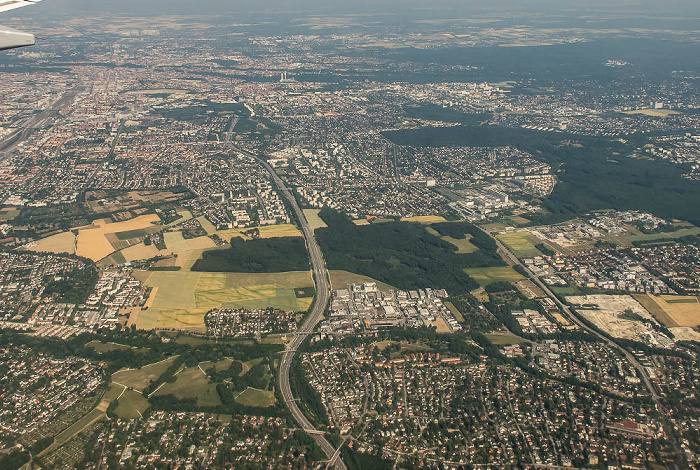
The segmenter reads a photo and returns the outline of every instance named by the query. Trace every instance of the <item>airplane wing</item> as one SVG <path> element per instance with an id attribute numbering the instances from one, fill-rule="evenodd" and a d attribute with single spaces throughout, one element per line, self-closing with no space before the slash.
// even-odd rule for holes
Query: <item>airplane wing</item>
<path id="1" fill-rule="evenodd" d="M 2 26 L 0 26 L 0 50 L 8 49 L 33 45 L 35 44 L 35 39 L 34 35 Z M 0 0 L 0 12 L 4 12 L 25 6 L 31 5 L 42 0 Z"/>

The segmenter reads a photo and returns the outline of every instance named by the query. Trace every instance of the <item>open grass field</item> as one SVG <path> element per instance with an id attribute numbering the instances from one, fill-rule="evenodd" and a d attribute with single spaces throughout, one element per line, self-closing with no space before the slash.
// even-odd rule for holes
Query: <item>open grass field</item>
<path id="1" fill-rule="evenodd" d="M 126 389 L 118 399 L 118 405 L 114 411 L 116 415 L 123 419 L 137 419 L 142 418 L 143 413 L 147 410 L 150 405 L 148 401 L 141 393 L 134 390 Z"/>
<path id="2" fill-rule="evenodd" d="M 199 365 L 204 371 L 208 371 L 211 367 L 215 367 L 216 372 L 220 372 L 229 368 L 234 361 L 232 358 L 226 358 L 216 362 L 206 361 L 199 364 Z"/>
<path id="3" fill-rule="evenodd" d="M 152 381 L 160 377 L 172 363 L 175 357 L 172 357 L 165 360 L 152 364 L 147 365 L 139 369 L 125 369 L 115 372 L 111 378 L 112 382 L 119 384 L 141 391 L 147 387 Z"/>
<path id="4" fill-rule="evenodd" d="M 320 209 L 304 209 L 303 211 L 304 215 L 308 222 L 312 230 L 316 230 L 318 228 L 324 228 L 328 226 L 326 224 L 319 216 Z"/>
<path id="5" fill-rule="evenodd" d="M 336 289 L 347 288 L 348 285 L 353 284 L 358 284 L 366 282 L 375 282 L 381 291 L 386 291 L 397 290 L 394 287 L 375 280 L 371 278 L 346 271 L 338 270 L 329 271 L 332 289 Z"/>
<path id="6" fill-rule="evenodd" d="M 455 317 L 456 320 L 460 322 L 464 322 L 465 320 L 463 315 L 456 306 L 450 302 L 445 302 L 444 304 L 450 311 Z"/>
<path id="7" fill-rule="evenodd" d="M 475 268 L 465 269 L 465 272 L 475 280 L 483 287 L 493 283 L 501 281 L 512 282 L 516 282 L 525 278 L 508 265 L 503 267 L 497 267 Z"/>
<path id="8" fill-rule="evenodd" d="M 32 243 L 26 246 L 25 248 L 31 251 L 38 252 L 48 252 L 58 254 L 63 253 L 76 254 L 76 235 L 72 232 L 68 231 L 54 235 Z"/>
<path id="9" fill-rule="evenodd" d="M 448 236 L 443 236 L 435 229 L 430 227 L 426 227 L 426 231 L 431 234 L 438 237 L 447 242 L 453 245 L 458 248 L 457 254 L 465 254 L 472 253 L 478 251 L 478 248 L 469 241 L 473 238 L 470 234 L 466 234 L 466 237 L 463 239 L 458 239 Z"/>
<path id="10" fill-rule="evenodd" d="M 106 235 L 142 229 L 147 229 L 158 230 L 154 223 L 160 220 L 157 215 L 153 214 L 145 215 L 123 222 L 110 223 L 106 220 L 96 221 L 92 226 L 80 229 L 77 238 L 77 248 L 76 253 L 81 256 L 97 261 L 101 260 L 116 250 L 110 242 Z"/>
<path id="11" fill-rule="evenodd" d="M 633 295 L 656 319 L 669 328 L 678 327 L 696 327 L 700 325 L 700 299 L 695 296 L 677 296 L 667 295 L 657 296 L 645 294 Z"/>
<path id="12" fill-rule="evenodd" d="M 184 370 L 176 375 L 176 381 L 172 383 L 165 383 L 154 395 L 166 395 L 171 394 L 175 395 L 178 399 L 193 398 L 197 399 L 198 406 L 217 406 L 222 404 L 216 389 L 216 384 L 210 382 L 209 377 L 198 367 L 192 367 Z"/>
<path id="13" fill-rule="evenodd" d="M 624 112 L 624 114 L 631 115 L 643 115 L 653 117 L 668 117 L 666 116 L 681 114 L 680 112 L 667 109 L 643 109 L 639 110 L 631 111 Z"/>
<path id="14" fill-rule="evenodd" d="M 671 232 L 664 232 L 656 234 L 646 234 L 634 235 L 626 237 L 630 242 L 652 242 L 655 240 L 671 238 L 679 238 L 684 236 L 693 235 L 700 235 L 700 227 L 690 226 L 692 227 L 679 228 L 681 229 Z"/>
<path id="15" fill-rule="evenodd" d="M 0 220 L 11 220 L 15 218 L 20 215 L 20 211 L 14 207 L 6 207 L 8 208 L 4 208 L 0 209 Z"/>
<path id="16" fill-rule="evenodd" d="M 497 346 L 501 346 L 519 344 L 525 341 L 524 340 L 516 336 L 509 334 L 503 334 L 496 333 L 492 334 L 485 334 L 486 338 L 493 344 Z"/>
<path id="17" fill-rule="evenodd" d="M 260 407 L 268 407 L 273 405 L 276 401 L 274 394 L 274 392 L 270 391 L 260 390 L 249 387 L 238 395 L 235 400 L 236 402 L 245 406 Z"/>
<path id="18" fill-rule="evenodd" d="M 562 295 L 579 295 L 582 291 L 576 286 L 572 285 L 564 287 L 560 286 L 555 286 L 551 287 L 551 289 L 555 294 Z"/>
<path id="19" fill-rule="evenodd" d="M 466 254 L 475 252 L 480 249 L 474 245 L 470 242 L 471 238 L 471 235 L 467 235 L 464 239 L 457 239 L 447 236 L 440 237 L 445 241 L 457 247 L 458 249 L 457 254 Z"/>
<path id="20" fill-rule="evenodd" d="M 312 302 L 313 297 L 297 298 L 294 289 L 313 287 L 313 279 L 308 271 L 276 273 L 205 273 L 182 271 L 155 271 L 142 278 L 146 286 L 157 288 L 152 305 L 149 309 L 140 312 L 137 324 L 139 329 L 171 328 L 201 331 L 205 329 L 204 316 L 210 309 L 223 307 L 230 308 L 264 308 L 271 307 L 294 311 L 306 311 Z"/>
<path id="21" fill-rule="evenodd" d="M 531 233 L 524 231 L 519 232 L 505 233 L 495 235 L 499 240 L 505 244 L 520 258 L 524 258 L 543 255 L 535 246 L 539 242 Z"/>
<path id="22" fill-rule="evenodd" d="M 445 218 L 441 216 L 417 216 L 413 217 L 403 218 L 400 220 L 403 222 L 415 222 L 425 224 L 429 224 L 447 222 Z"/>
<path id="23" fill-rule="evenodd" d="M 112 342 L 103 343 L 99 341 L 95 340 L 86 344 L 86 346 L 91 348 L 97 352 L 100 353 L 115 351 L 123 351 L 127 350 L 132 349 L 137 352 L 147 352 L 148 350 L 144 348 L 133 348 L 130 346 L 116 343 Z"/>

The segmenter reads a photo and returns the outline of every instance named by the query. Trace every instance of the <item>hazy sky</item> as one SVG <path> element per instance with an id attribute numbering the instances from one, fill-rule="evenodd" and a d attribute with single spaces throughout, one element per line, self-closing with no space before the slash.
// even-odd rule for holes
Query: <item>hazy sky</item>
<path id="1" fill-rule="evenodd" d="M 200 14 L 233 13 L 241 11 L 271 13 L 279 12 L 290 13 L 307 13 L 316 12 L 325 14 L 375 12 L 382 10 L 392 12 L 411 11 L 413 15 L 422 10 L 431 16 L 435 14 L 435 10 L 449 10 L 454 14 L 484 9 L 501 10 L 505 12 L 526 11 L 560 13 L 573 10 L 603 10 L 627 12 L 633 14 L 651 14 L 680 15 L 686 17 L 700 14 L 700 2 L 696 0 L 548 0 L 45 0 L 40 4 L 23 10 L 22 15 L 31 14 L 30 9 L 41 10 L 42 14 L 68 13 L 73 14 L 116 13 L 130 13 L 136 15 L 169 14 Z"/>

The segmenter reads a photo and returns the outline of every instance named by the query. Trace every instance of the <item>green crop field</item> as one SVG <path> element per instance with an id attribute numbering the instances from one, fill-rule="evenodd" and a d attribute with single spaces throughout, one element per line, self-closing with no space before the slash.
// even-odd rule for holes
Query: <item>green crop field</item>
<path id="1" fill-rule="evenodd" d="M 145 281 L 146 285 L 155 289 L 155 295 L 152 307 L 139 313 L 137 324 L 140 329 L 172 328 L 204 331 L 204 314 L 214 308 L 248 308 L 253 309 L 270 307 L 293 311 L 306 311 L 310 305 L 312 297 L 297 298 L 296 290 L 312 288 L 314 282 L 309 271 L 302 271 L 279 273 L 200 273 L 183 270 L 174 272 L 166 271 L 153 272 Z"/>
<path id="2" fill-rule="evenodd" d="M 118 240 L 123 240 L 121 241 L 127 240 L 145 237 L 147 235 L 147 231 L 144 229 L 136 229 L 134 230 L 125 231 L 121 232 L 118 232 L 114 234 Z"/>
<path id="3" fill-rule="evenodd" d="M 112 375 L 112 381 L 119 384 L 141 391 L 147 387 L 151 381 L 155 380 L 163 374 L 176 357 L 172 357 L 165 360 L 136 369 L 121 370 L 116 372 Z"/>
<path id="4" fill-rule="evenodd" d="M 260 390 L 249 387 L 238 395 L 235 400 L 236 402 L 245 406 L 258 407 L 265 407 L 272 406 L 276 401 L 274 394 L 274 392 L 270 391 Z"/>
<path id="5" fill-rule="evenodd" d="M 471 268 L 464 271 L 481 285 L 480 286 L 484 287 L 490 284 L 501 281 L 510 282 L 515 282 L 524 279 L 524 277 L 512 268 L 507 266 L 502 267 Z"/>
<path id="6" fill-rule="evenodd" d="M 513 233 L 505 233 L 496 235 L 497 238 L 511 249 L 517 257 L 524 258 L 543 255 L 535 246 L 538 242 L 535 237 L 528 232 L 515 232 Z"/>

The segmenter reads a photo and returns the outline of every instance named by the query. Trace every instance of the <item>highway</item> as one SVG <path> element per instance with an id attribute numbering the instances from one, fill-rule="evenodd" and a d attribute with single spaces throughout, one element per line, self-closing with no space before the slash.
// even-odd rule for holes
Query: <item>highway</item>
<path id="1" fill-rule="evenodd" d="M 346 466 L 339 457 L 339 453 L 325 437 L 316 430 L 299 408 L 291 390 L 289 374 L 291 365 L 297 349 L 322 319 L 330 298 L 330 285 L 328 273 L 323 255 L 316 241 L 314 234 L 296 200 L 285 184 L 265 159 L 255 157 L 266 169 L 284 197 L 292 207 L 304 235 L 312 266 L 316 289 L 316 296 L 310 313 L 305 321 L 283 353 L 280 365 L 279 385 L 285 402 L 297 423 L 313 438 L 329 458 L 328 467 L 332 467 L 338 470 L 345 470 Z"/>
<path id="2" fill-rule="evenodd" d="M 307 318 L 283 352 L 280 364 L 279 385 L 285 403 L 295 420 L 308 435 L 313 438 L 328 458 L 327 468 L 334 468 L 338 470 L 348 470 L 343 461 L 339 458 L 340 452 L 313 426 L 299 408 L 291 390 L 290 379 L 290 368 L 297 350 L 307 336 L 311 334 L 316 326 L 322 319 L 330 298 L 330 282 L 328 272 L 322 252 L 316 241 L 314 234 L 295 198 L 287 186 L 265 159 L 239 148 L 234 147 L 231 141 L 232 132 L 238 119 L 234 119 L 225 136 L 224 143 L 242 153 L 253 157 L 261 163 L 269 174 L 282 195 L 293 209 L 295 217 L 299 222 L 306 244 L 312 266 L 316 292 L 313 305 Z"/>

